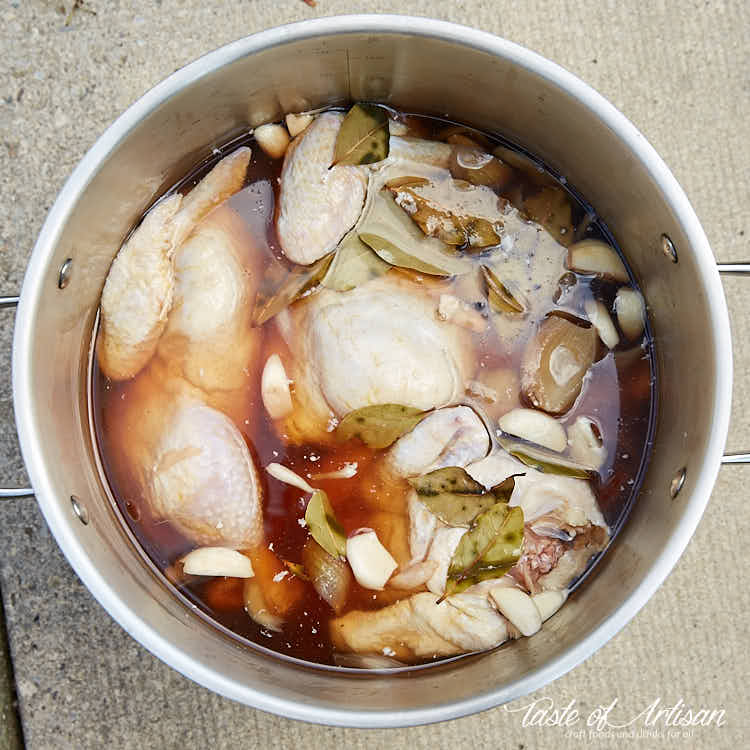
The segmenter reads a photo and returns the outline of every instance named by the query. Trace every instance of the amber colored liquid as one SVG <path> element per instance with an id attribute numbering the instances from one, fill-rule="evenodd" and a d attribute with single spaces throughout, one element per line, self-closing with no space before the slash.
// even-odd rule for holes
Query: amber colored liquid
<path id="1" fill-rule="evenodd" d="M 128 395 L 137 380 L 113 383 L 101 374 L 94 359 L 92 387 L 93 421 L 102 464 L 122 518 L 152 562 L 202 611 L 243 640 L 304 661 L 329 665 L 335 663 L 327 626 L 334 613 L 307 582 L 300 602 L 279 633 L 257 625 L 244 610 L 241 579 L 185 579 L 173 576 L 173 564 L 195 546 L 166 520 L 154 518 L 114 439 Z M 609 352 L 592 367 L 582 394 L 561 422 L 567 426 L 582 414 L 596 418 L 602 427 L 608 460 L 594 489 L 613 538 L 621 527 L 637 493 L 649 453 L 654 410 L 654 371 L 651 339 L 647 330 L 643 348 Z M 395 516 L 406 529 L 404 486 L 382 486 L 376 467 L 383 453 L 374 453 L 356 441 L 332 446 L 316 445 L 290 446 L 278 435 L 261 404 L 258 382 L 250 386 L 250 419 L 238 424 L 258 468 L 277 461 L 303 476 L 339 469 L 346 462 L 357 461 L 359 471 L 353 479 L 319 479 L 313 484 L 326 491 L 346 532 L 369 525 L 383 537 Z M 230 205 L 242 216 L 255 236 L 265 237 L 263 264 L 267 273 L 278 273 L 290 267 L 279 248 L 273 221 L 281 161 L 271 161 L 255 146 L 245 189 L 230 199 Z M 303 516 L 308 496 L 300 490 L 273 480 L 261 469 L 266 540 L 281 559 L 299 563 L 308 532 L 297 520 Z M 544 312 L 528 322 L 528 333 L 520 338 L 511 351 L 501 346 L 493 327 L 481 335 L 473 334 L 481 366 L 518 368 L 525 341 Z M 564 181 L 558 181 L 571 197 L 574 210 L 573 223 L 583 237 L 604 239 L 614 245 L 606 227 Z M 376 609 L 409 594 L 395 591 L 372 592 L 353 583 L 345 609 Z M 220 157 L 252 138 L 248 137 L 234 141 L 172 188 L 186 193 Z M 447 124 L 442 120 L 413 116 L 406 119 L 427 138 Z M 511 201 L 534 188 L 520 171 L 507 196 Z M 580 277 L 576 299 L 566 300 L 566 309 L 581 309 L 588 281 Z M 280 343 L 274 327 L 267 323 L 263 329 L 264 343 L 261 352 Z M 610 304 L 615 291 L 600 283 L 595 290 L 598 297 Z M 452 281 L 441 282 L 449 292 Z"/>

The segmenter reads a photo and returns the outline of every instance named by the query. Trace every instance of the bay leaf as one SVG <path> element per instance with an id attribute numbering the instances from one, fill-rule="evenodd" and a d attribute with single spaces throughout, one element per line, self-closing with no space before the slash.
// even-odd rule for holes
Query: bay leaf
<path id="1" fill-rule="evenodd" d="M 429 412 L 398 404 L 382 404 L 365 407 L 352 411 L 343 418 L 336 429 L 335 436 L 341 442 L 357 437 L 370 447 L 377 450 L 388 447 L 400 437 L 413 429 Z"/>
<path id="2" fill-rule="evenodd" d="M 355 103 L 345 117 L 337 136 L 331 167 L 338 165 L 358 165 L 375 163 L 383 160 L 389 155 L 389 140 L 390 136 L 387 112 L 383 108 L 369 104 Z"/>
<path id="3" fill-rule="evenodd" d="M 417 225 L 425 235 L 436 238 L 449 245 L 456 246 L 464 252 L 479 251 L 498 245 L 502 240 L 492 221 L 479 217 L 458 215 L 447 209 L 442 208 L 418 193 L 415 189 L 424 185 L 426 180 L 418 184 L 407 182 L 399 184 L 398 180 L 392 180 L 387 185 L 388 190 L 393 194 L 395 201 Z M 403 178 L 409 180 L 415 180 L 419 178 Z"/>
<path id="4" fill-rule="evenodd" d="M 462 467 L 446 467 L 419 477 L 409 478 L 408 481 L 415 490 L 421 502 L 444 523 L 453 526 L 468 528 L 477 516 L 500 501 L 508 503 L 514 488 L 514 475 L 489 490 L 475 480 Z"/>
<path id="5" fill-rule="evenodd" d="M 522 553 L 524 533 L 524 524 L 523 511 L 519 506 L 511 507 L 506 502 L 498 502 L 475 518 L 469 530 L 462 536 L 451 560 L 449 567 L 445 593 L 439 601 L 452 594 L 459 593 L 474 584 L 484 580 L 503 577 L 518 561 Z"/>
<path id="6" fill-rule="evenodd" d="M 481 269 L 485 284 L 489 304 L 494 311 L 501 313 L 524 313 L 524 307 L 510 292 L 491 269 L 487 266 L 483 265 Z"/>
<path id="7" fill-rule="evenodd" d="M 281 283 L 273 288 L 268 288 L 259 290 L 256 298 L 252 315 L 252 324 L 257 328 L 316 287 L 325 275 L 332 262 L 334 254 L 330 253 L 310 266 L 300 266 L 289 272 Z"/>
<path id="8" fill-rule="evenodd" d="M 524 464 L 541 472 L 581 479 L 592 479 L 599 475 L 593 468 L 585 466 L 566 457 L 556 452 L 534 444 L 511 437 L 501 431 L 498 435 L 498 441 L 501 447 Z"/>
<path id="9" fill-rule="evenodd" d="M 390 192 L 381 190 L 373 199 L 367 215 L 357 228 L 359 238 L 369 246 L 383 260 L 391 265 L 412 269 L 425 274 L 446 277 L 470 272 L 473 266 L 469 260 L 452 255 L 447 244 L 436 238 L 426 236 L 410 218 L 407 213 L 398 206 Z"/>
<path id="10" fill-rule="evenodd" d="M 337 291 L 348 291 L 386 273 L 392 267 L 380 258 L 370 247 L 360 240 L 356 232 L 352 230 L 340 242 L 332 261 L 321 283 L 324 287 Z"/>
<path id="11" fill-rule="evenodd" d="M 333 509 L 326 493 L 321 490 L 314 490 L 305 513 L 305 521 L 314 540 L 333 557 L 345 557 L 346 549 L 346 536 L 343 529 L 337 520 Z"/>

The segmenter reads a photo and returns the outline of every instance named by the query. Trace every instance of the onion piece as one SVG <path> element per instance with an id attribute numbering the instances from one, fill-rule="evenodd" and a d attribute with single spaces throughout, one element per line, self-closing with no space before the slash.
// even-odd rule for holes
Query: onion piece
<path id="1" fill-rule="evenodd" d="M 621 287 L 618 291 L 614 303 L 614 307 L 618 322 L 623 333 L 628 340 L 632 341 L 640 338 L 643 333 L 645 325 L 645 304 L 642 295 L 637 291 L 628 287 Z"/>
<path id="2" fill-rule="evenodd" d="M 593 362 L 596 350 L 596 331 L 593 327 L 585 328 L 561 316 L 555 315 L 545 319 L 525 348 L 521 363 L 521 389 L 526 399 L 534 406 L 552 414 L 562 414 L 570 408 L 580 392 L 585 374 Z"/>
<path id="3" fill-rule="evenodd" d="M 253 134 L 257 143 L 264 152 L 273 159 L 278 159 L 284 156 L 290 141 L 289 134 L 284 126 L 277 124 L 266 124 L 255 128 Z"/>
<path id="4" fill-rule="evenodd" d="M 501 417 L 498 421 L 499 426 L 505 433 L 517 436 L 555 451 L 562 452 L 567 444 L 567 436 L 564 428 L 557 420 L 545 413 L 534 409 L 518 408 L 512 410 Z"/>
<path id="5" fill-rule="evenodd" d="M 607 454 L 603 444 L 600 428 L 591 418 L 580 415 L 568 429 L 568 442 L 570 456 L 576 461 L 597 470 L 604 464 Z"/>
<path id="6" fill-rule="evenodd" d="M 568 269 L 584 274 L 592 274 L 620 282 L 628 282 L 629 278 L 626 267 L 614 248 L 607 244 L 598 240 L 588 239 L 575 243 L 569 247 L 566 263 Z"/>
<path id="7" fill-rule="evenodd" d="M 293 407 L 289 385 L 289 380 L 279 354 L 271 354 L 265 364 L 261 379 L 261 394 L 264 406 L 272 419 L 282 419 L 292 412 Z"/>
<path id="8" fill-rule="evenodd" d="M 203 547 L 192 551 L 182 558 L 183 569 L 188 575 L 211 576 L 220 576 L 242 578 L 250 578 L 254 576 L 254 572 L 250 559 L 236 550 L 222 547 Z"/>
<path id="9" fill-rule="evenodd" d="M 313 586 L 320 597 L 330 605 L 337 614 L 341 612 L 345 604 L 352 581 L 352 574 L 347 563 L 332 556 L 311 537 L 307 541 L 302 551 L 302 561 L 306 572 Z"/>
<path id="10" fill-rule="evenodd" d="M 276 615 L 271 612 L 263 595 L 262 589 L 259 583 L 256 579 L 248 579 L 245 583 L 243 595 L 244 599 L 244 607 L 246 612 L 255 622 L 263 627 L 277 632 L 281 631 L 284 622 L 283 618 Z"/>
<path id="11" fill-rule="evenodd" d="M 619 336 L 606 307 L 601 301 L 589 299 L 584 304 L 585 312 L 592 324 L 597 330 L 602 341 L 609 349 L 615 348 L 619 343 Z"/>
<path id="12" fill-rule="evenodd" d="M 301 489 L 306 492 L 311 493 L 315 491 L 304 479 L 287 467 L 277 463 L 270 463 L 265 467 L 267 472 L 273 477 L 282 482 Z"/>
<path id="13" fill-rule="evenodd" d="M 382 590 L 397 567 L 397 563 L 388 551 L 379 540 L 375 531 L 368 529 L 349 537 L 346 543 L 346 554 L 357 582 L 363 587 L 374 590 Z"/>

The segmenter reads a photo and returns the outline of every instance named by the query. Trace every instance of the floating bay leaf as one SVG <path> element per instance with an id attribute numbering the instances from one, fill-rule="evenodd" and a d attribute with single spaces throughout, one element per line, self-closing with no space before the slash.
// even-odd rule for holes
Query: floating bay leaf
<path id="1" fill-rule="evenodd" d="M 335 431 L 336 438 L 342 441 L 357 437 L 370 447 L 377 450 L 388 447 L 400 437 L 413 429 L 429 412 L 398 404 L 384 404 L 365 407 L 351 412 L 342 419 Z"/>
<path id="2" fill-rule="evenodd" d="M 461 467 L 448 467 L 439 469 L 422 476 L 408 479 L 423 504 L 443 522 L 449 525 L 468 528 L 477 516 L 499 502 L 508 502 L 514 488 L 514 475 L 508 478 L 488 491 L 480 483 L 476 481 Z"/>
<path id="3" fill-rule="evenodd" d="M 418 184 L 411 183 L 395 184 L 398 180 L 391 180 L 386 187 L 393 195 L 396 203 L 427 236 L 434 237 L 449 245 L 455 246 L 464 251 L 479 251 L 498 245 L 501 241 L 501 223 L 498 219 L 497 228 L 491 221 L 480 217 L 459 215 L 438 206 L 414 190 L 425 184 L 426 180 Z M 413 181 L 419 178 L 402 178 Z"/>
<path id="4" fill-rule="evenodd" d="M 305 514 L 305 521 L 315 541 L 333 557 L 344 557 L 346 552 L 346 536 L 336 517 L 327 495 L 323 490 L 315 490 L 308 504 Z"/>
<path id="5" fill-rule="evenodd" d="M 332 167 L 338 165 L 352 165 L 370 164 L 384 160 L 389 155 L 389 139 L 390 135 L 387 111 L 380 107 L 366 104 L 356 103 L 349 111 L 343 121 L 336 140 Z"/>
<path id="6" fill-rule="evenodd" d="M 392 267 L 380 258 L 370 247 L 360 240 L 354 229 L 346 235 L 339 244 L 332 261 L 321 283 L 324 287 L 337 291 L 347 291 L 384 274 Z"/>
<path id="7" fill-rule="evenodd" d="M 466 259 L 460 258 L 450 253 L 449 246 L 436 238 L 426 236 L 401 208 L 396 204 L 393 196 L 388 191 L 380 191 L 373 199 L 367 215 L 358 227 L 357 231 L 360 239 L 373 249 L 380 258 L 391 265 L 415 270 L 429 275 L 448 276 L 463 274 L 472 270 L 472 264 Z"/>
<path id="8" fill-rule="evenodd" d="M 492 309 L 500 313 L 524 313 L 524 306 L 517 300 L 489 267 L 482 265 L 481 270 L 484 279 L 489 303 Z"/>
<path id="9" fill-rule="evenodd" d="M 522 553 L 524 533 L 524 523 L 523 512 L 519 505 L 511 508 L 506 502 L 498 502 L 475 518 L 469 530 L 461 538 L 449 566 L 445 593 L 441 599 L 464 590 L 474 584 L 484 580 L 502 577 L 518 562 Z"/>
<path id="10" fill-rule="evenodd" d="M 261 289 L 257 294 L 252 316 L 252 324 L 257 327 L 262 325 L 268 320 L 272 318 L 295 301 L 309 292 L 317 285 L 325 275 L 332 261 L 334 253 L 330 253 L 310 266 L 297 267 L 286 276 L 280 285 L 272 289 Z"/>
<path id="11" fill-rule="evenodd" d="M 582 479 L 591 479 L 597 476 L 597 472 L 593 469 L 576 462 L 556 452 L 537 445 L 508 436 L 504 433 L 500 433 L 497 438 L 501 447 L 524 464 L 541 472 Z"/>

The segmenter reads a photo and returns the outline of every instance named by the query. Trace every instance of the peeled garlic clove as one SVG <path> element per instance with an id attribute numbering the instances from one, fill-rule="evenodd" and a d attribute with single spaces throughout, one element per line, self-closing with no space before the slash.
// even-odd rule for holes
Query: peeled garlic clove
<path id="1" fill-rule="evenodd" d="M 300 476 L 287 467 L 277 463 L 271 463 L 266 466 L 266 471 L 273 477 L 282 482 L 301 489 L 306 492 L 313 493 L 314 489 Z"/>
<path id="2" fill-rule="evenodd" d="M 218 547 L 203 547 L 192 551 L 182 559 L 184 572 L 191 575 L 210 576 L 219 576 L 243 578 L 250 578 L 255 575 L 249 558 L 233 549 Z"/>
<path id="3" fill-rule="evenodd" d="M 285 115 L 285 121 L 289 135 L 293 138 L 303 131 L 313 120 L 313 116 L 309 114 L 290 114 Z"/>
<path id="4" fill-rule="evenodd" d="M 289 415 L 293 408 L 288 378 L 279 354 L 272 354 L 267 360 L 261 377 L 261 394 L 264 405 L 271 419 L 280 419 Z"/>
<path id="5" fill-rule="evenodd" d="M 260 126 L 254 130 L 253 134 L 258 144 L 265 153 L 270 157 L 274 159 L 278 159 L 284 156 L 290 141 L 289 133 L 281 124 L 266 124 Z"/>
<path id="6" fill-rule="evenodd" d="M 607 456 L 599 428 L 593 420 L 585 416 L 579 416 L 568 429 L 568 438 L 569 452 L 571 457 L 582 464 L 598 470 L 603 464 Z"/>
<path id="7" fill-rule="evenodd" d="M 265 628 L 278 632 L 282 630 L 284 620 L 271 612 L 263 595 L 262 589 L 258 581 L 255 578 L 246 580 L 244 588 L 244 606 L 247 613 L 255 622 Z"/>
<path id="8" fill-rule="evenodd" d="M 542 622 L 548 619 L 560 609 L 567 598 L 568 593 L 567 590 L 560 591 L 552 590 L 548 590 L 531 596 L 531 599 L 538 611 Z"/>
<path id="9" fill-rule="evenodd" d="M 619 342 L 619 336 L 605 305 L 601 302 L 593 299 L 589 299 L 585 302 L 584 307 L 586 314 L 593 325 L 597 330 L 602 341 L 609 349 L 615 348 Z"/>
<path id="10" fill-rule="evenodd" d="M 499 587 L 491 590 L 490 594 L 498 609 L 509 621 L 515 627 L 525 636 L 530 636 L 536 633 L 541 627 L 542 619 L 539 610 L 529 595 L 519 589 L 507 587 Z"/>
<path id="11" fill-rule="evenodd" d="M 643 333 L 645 324 L 645 304 L 642 295 L 634 289 L 622 286 L 618 291 L 614 303 L 614 307 L 621 330 L 628 340 L 632 341 L 640 338 Z"/>
<path id="12" fill-rule="evenodd" d="M 601 241 L 591 239 L 578 242 L 569 247 L 566 264 L 567 268 L 582 274 L 592 274 L 624 283 L 629 281 L 627 270 L 622 260 L 614 248 Z"/>
<path id="13" fill-rule="evenodd" d="M 397 567 L 397 563 L 380 541 L 375 531 L 369 530 L 348 537 L 346 544 L 346 556 L 358 583 L 365 588 L 381 591 L 392 574 Z"/>
<path id="14" fill-rule="evenodd" d="M 501 417 L 498 421 L 499 426 L 505 433 L 516 436 L 558 452 L 562 452 L 567 444 L 567 436 L 564 428 L 557 420 L 545 413 L 532 409 L 518 408 L 512 410 Z"/>

